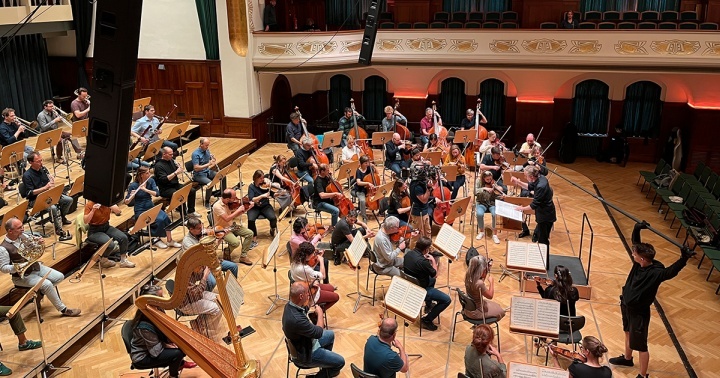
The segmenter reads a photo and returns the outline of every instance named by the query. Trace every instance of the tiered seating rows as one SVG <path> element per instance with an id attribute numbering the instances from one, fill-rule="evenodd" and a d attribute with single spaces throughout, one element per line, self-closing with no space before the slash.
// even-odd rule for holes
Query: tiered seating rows
<path id="1" fill-rule="evenodd" d="M 386 12 L 381 13 L 378 20 L 380 29 L 415 29 L 438 28 L 518 28 L 518 16 L 517 12 L 512 11 L 502 12 L 435 12 L 432 22 L 401 22 L 395 23 L 392 13 Z"/>

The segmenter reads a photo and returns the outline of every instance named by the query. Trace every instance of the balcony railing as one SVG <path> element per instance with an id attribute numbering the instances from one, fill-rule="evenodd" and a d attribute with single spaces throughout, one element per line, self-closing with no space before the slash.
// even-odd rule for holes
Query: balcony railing
<path id="1" fill-rule="evenodd" d="M 42 24 L 47 25 L 53 23 L 73 21 L 70 0 L 0 0 L 0 27 L 14 25 L 24 21 L 39 5 L 40 7 L 27 24 Z M 43 32 L 42 28 L 33 27 L 28 29 L 34 32 Z M 57 27 L 47 29 L 47 31 L 58 31 Z"/>

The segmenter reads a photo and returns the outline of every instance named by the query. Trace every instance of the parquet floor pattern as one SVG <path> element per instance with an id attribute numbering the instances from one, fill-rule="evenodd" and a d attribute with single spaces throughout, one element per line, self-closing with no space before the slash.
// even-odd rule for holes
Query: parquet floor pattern
<path id="1" fill-rule="evenodd" d="M 559 216 L 551 236 L 552 254 L 578 255 L 582 215 L 587 213 L 594 231 L 594 240 L 590 281 L 593 288 L 592 299 L 578 302 L 577 310 L 588 319 L 582 335 L 596 335 L 608 346 L 608 357 L 620 355 L 625 347 L 617 298 L 632 263 L 601 203 L 557 176 L 550 175 Z M 720 275 L 716 274 L 706 283 L 708 263 L 697 269 L 697 259 L 693 259 L 678 277 L 663 284 L 657 297 L 692 367 L 699 377 L 720 377 L 720 317 L 716 316 L 720 306 L 714 293 Z M 267 222 L 258 222 L 260 246 L 250 252 L 250 258 L 256 262 L 252 267 L 240 265 L 239 280 L 246 292 L 245 303 L 238 318 L 238 324 L 253 326 L 258 332 L 242 340 L 247 356 L 261 361 L 265 378 L 285 376 L 287 356 L 281 328 L 282 305 L 266 316 L 270 303 L 266 297 L 274 293 L 272 264 L 266 270 L 260 265 L 263 253 L 270 241 Z M 557 172 L 592 191 L 594 181 L 604 198 L 668 234 L 676 233 L 669 229 L 670 220 L 665 221 L 635 185 L 639 169 L 653 170 L 650 164 L 629 164 L 625 168 L 599 163 L 589 159 L 580 159 L 572 165 L 557 167 Z M 464 371 L 463 354 L 472 334 L 467 323 L 458 323 L 454 342 L 450 341 L 453 316 L 460 306 L 453 292 L 453 303 L 441 316 L 439 331 L 419 333 L 418 325 L 412 324 L 406 330 L 405 346 L 409 353 L 423 353 L 423 358 L 411 358 L 410 375 L 417 377 L 455 377 L 458 371 Z M 355 291 L 356 275 L 347 265 L 330 267 L 331 282 L 339 287 L 341 301 L 328 312 L 329 325 L 336 333 L 335 350 L 346 358 L 346 366 L 340 377 L 351 377 L 349 365 L 351 361 L 361 367 L 364 341 L 377 330 L 377 322 L 383 309 L 381 300 L 374 307 L 364 298 L 356 314 L 351 311 L 356 300 L 344 296 Z M 120 326 L 111 328 L 103 344 L 96 338 L 68 364 L 73 368 L 65 376 L 82 377 L 105 377 L 130 376 L 129 361 L 120 337 Z M 688 375 L 664 325 L 653 306 L 650 329 L 650 376 L 655 377 L 680 377 Z M 506 361 L 544 363 L 543 351 L 536 357 L 531 338 L 509 332 L 507 318 L 500 322 L 501 351 Z M 272 156 L 285 149 L 283 144 L 270 144 L 253 153 L 242 168 L 246 183 L 255 169 L 268 170 Z M 491 272 L 496 281 L 496 301 L 503 307 L 509 306 L 511 296 L 519 295 L 518 282 L 509 278 L 497 283 L 499 268 Z M 643 240 L 655 244 L 658 259 L 669 266 L 678 256 L 677 248 L 645 231 Z M 288 260 L 286 256 L 278 256 L 278 294 L 286 297 Z M 458 262 L 450 265 L 449 285 L 463 287 L 465 264 Z M 490 256 L 497 262 L 504 262 L 505 241 L 498 245 L 488 243 Z M 625 237 L 629 239 L 633 222 L 617 212 L 613 212 Z M 638 368 L 620 368 L 612 366 L 615 377 L 636 377 Z M 72 320 L 54 318 L 44 324 L 61 332 Z M 441 262 L 438 285 L 447 281 L 446 261 Z M 198 368 L 183 372 L 183 377 L 206 377 Z M 367 262 L 363 260 L 360 281 L 363 292 Z M 586 236 L 582 257 L 587 264 L 589 236 Z M 469 218 L 465 228 L 467 246 L 471 244 Z M 2 342 L 12 349 L 10 337 L 3 334 Z M 281 238 L 281 246 L 290 237 L 287 229 Z M 122 317 L 132 318 L 133 308 Z M 280 231 L 289 223 L 279 222 Z M 373 219 L 369 226 L 378 227 Z M 28 333 L 34 337 L 33 326 Z"/>

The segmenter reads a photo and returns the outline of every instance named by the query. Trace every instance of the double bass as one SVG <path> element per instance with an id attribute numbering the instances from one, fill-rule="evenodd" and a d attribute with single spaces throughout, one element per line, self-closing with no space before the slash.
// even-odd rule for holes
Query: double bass
<path id="1" fill-rule="evenodd" d="M 318 165 L 322 163 L 323 164 L 330 164 L 329 159 L 320 147 L 319 139 L 313 134 L 308 132 L 307 127 L 307 123 L 305 119 L 303 119 L 298 107 L 296 105 L 295 111 L 298 115 L 301 122 L 303 128 L 304 136 L 310 139 L 312 143 L 312 150 Z"/>
<path id="2" fill-rule="evenodd" d="M 354 99 L 350 98 L 350 103 L 353 114 L 353 121 L 354 127 L 349 131 L 348 135 L 351 135 L 355 138 L 356 144 L 359 147 L 363 154 L 369 157 L 372 162 L 374 159 L 373 150 L 366 140 L 369 138 L 367 131 L 362 127 L 358 126 L 355 107 L 354 103 Z"/>
<path id="3" fill-rule="evenodd" d="M 398 98 L 394 98 L 395 103 L 393 109 L 393 132 L 399 134 L 402 140 L 412 140 L 412 134 L 407 127 L 400 124 L 396 121 L 396 112 L 400 105 L 400 102 Z"/>
<path id="4" fill-rule="evenodd" d="M 465 161 L 468 167 L 475 168 L 476 166 L 475 153 L 480 153 L 480 148 L 484 140 L 488 139 L 488 132 L 486 128 L 480 125 L 479 121 L 481 104 L 481 100 L 482 99 L 478 98 L 477 102 L 475 118 L 475 127 L 476 131 L 475 138 L 472 145 L 467 147 L 465 151 Z"/>
<path id="5" fill-rule="evenodd" d="M 450 144 L 447 140 L 448 135 L 448 131 L 443 125 L 439 123 L 436 108 L 436 102 L 432 100 L 433 123 L 433 127 L 429 131 L 430 134 L 436 134 L 438 137 L 438 144 L 442 150 L 442 159 L 449 153 Z"/>
<path id="6" fill-rule="evenodd" d="M 331 173 L 328 177 L 330 182 L 326 188 L 326 193 L 339 193 L 343 194 L 341 198 L 333 198 L 334 204 L 339 210 L 341 217 L 345 217 L 351 210 L 354 210 L 354 206 L 351 200 L 347 198 L 343 193 L 342 186 L 332 177 Z"/>

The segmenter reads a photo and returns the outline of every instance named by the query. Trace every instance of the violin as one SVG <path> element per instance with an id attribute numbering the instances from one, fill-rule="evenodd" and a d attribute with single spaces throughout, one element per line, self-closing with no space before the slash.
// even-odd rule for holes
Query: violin
<path id="1" fill-rule="evenodd" d="M 584 354 L 560 347 L 551 343 L 549 343 L 545 340 L 541 340 L 536 338 L 535 342 L 538 346 L 543 347 L 543 346 L 547 348 L 557 355 L 564 357 L 571 360 L 578 360 L 583 363 L 587 362 L 587 358 Z"/>
<path id="2" fill-rule="evenodd" d="M 399 227 L 399 232 L 388 235 L 390 240 L 394 243 L 398 244 L 402 242 L 410 239 L 413 235 L 414 231 L 411 226 L 407 225 Z"/>
<path id="3" fill-rule="evenodd" d="M 241 206 L 239 205 L 245 204 L 236 198 L 232 198 L 227 204 L 227 205 L 230 210 L 230 211 L 234 211 L 238 209 Z M 247 197 L 243 197 L 243 200 L 247 199 Z M 249 203 L 249 198 L 248 200 L 248 205 Z M 247 210 L 247 206 L 245 209 Z"/>
<path id="4" fill-rule="evenodd" d="M 232 224 L 229 228 L 224 228 L 217 226 L 211 229 L 204 229 L 202 233 L 203 236 L 213 236 L 217 239 L 221 239 L 224 238 L 225 234 L 231 232 L 235 231 L 240 227 L 236 224 Z"/>
<path id="5" fill-rule="evenodd" d="M 547 286 L 549 286 L 554 285 L 554 281 L 552 279 L 540 277 L 541 276 L 534 276 L 534 281 L 538 283 L 539 284 L 543 284 Z"/>
<path id="6" fill-rule="evenodd" d="M 311 239 L 317 234 L 321 235 L 321 239 L 323 237 L 327 230 L 326 230 L 325 226 L 320 223 L 316 223 L 315 225 L 308 225 L 306 228 L 307 239 Z"/>

